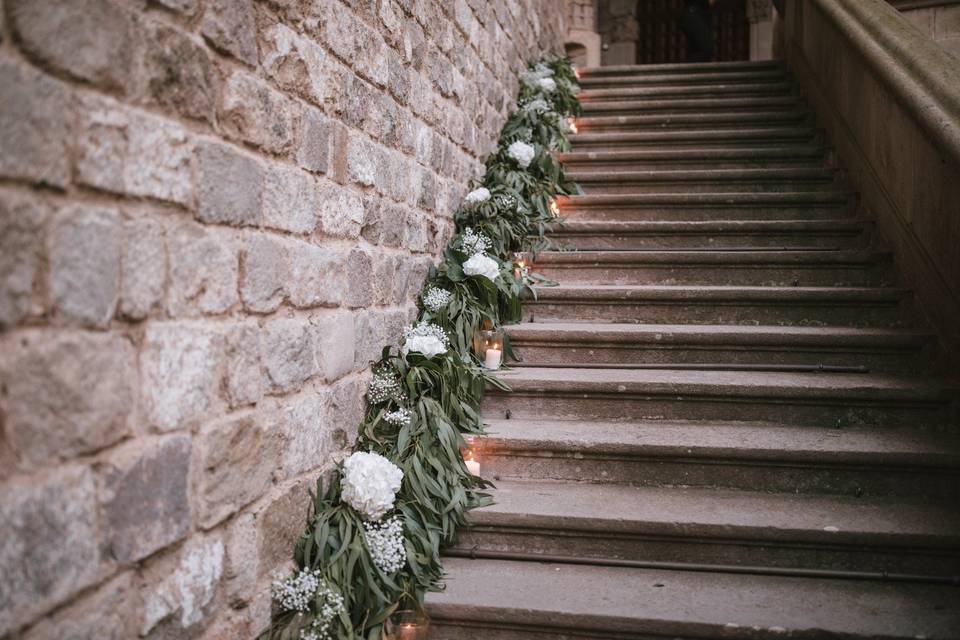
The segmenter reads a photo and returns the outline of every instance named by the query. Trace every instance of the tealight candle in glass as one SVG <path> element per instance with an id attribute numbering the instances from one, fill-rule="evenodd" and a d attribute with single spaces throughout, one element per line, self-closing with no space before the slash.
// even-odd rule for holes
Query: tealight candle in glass
<path id="1" fill-rule="evenodd" d="M 467 469 L 469 473 L 475 476 L 480 476 L 480 455 L 479 451 L 480 447 L 480 441 L 476 438 L 472 436 L 465 436 L 466 447 L 460 451 Z"/>
<path id="2" fill-rule="evenodd" d="M 391 640 L 425 640 L 427 636 L 429 621 L 425 614 L 419 611 L 413 610 L 399 610 L 392 615 L 390 619 L 389 628 L 387 637 Z"/>
<path id="3" fill-rule="evenodd" d="M 554 217 L 560 217 L 560 209 L 558 204 L 555 199 L 551 199 L 549 205 L 550 211 Z"/>

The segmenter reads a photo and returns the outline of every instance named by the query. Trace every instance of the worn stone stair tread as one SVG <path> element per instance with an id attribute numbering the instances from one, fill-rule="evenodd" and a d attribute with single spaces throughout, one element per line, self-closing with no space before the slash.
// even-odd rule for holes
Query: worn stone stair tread
<path id="1" fill-rule="evenodd" d="M 508 419 L 484 417 L 493 449 L 565 452 L 653 457 L 671 457 L 822 464 L 906 466 L 954 470 L 960 474 L 960 436 L 938 431 L 855 427 L 833 429 L 776 423 L 716 421 L 683 421 L 659 420 L 616 422 L 597 420 Z"/>
<path id="2" fill-rule="evenodd" d="M 829 191 L 791 191 L 772 193 L 731 192 L 723 193 L 709 193 L 609 194 L 588 194 L 565 196 L 557 199 L 558 203 L 565 215 L 567 209 L 616 207 L 621 208 L 646 205 L 684 205 L 693 206 L 716 205 L 762 206 L 793 205 L 800 203 L 807 205 L 831 204 L 835 205 L 848 204 L 853 194 L 837 190 Z"/>
<path id="3" fill-rule="evenodd" d="M 806 103 L 801 97 L 794 95 L 756 97 L 752 96 L 724 97 L 701 97 L 642 99 L 586 102 L 582 106 L 583 114 L 607 114 L 616 113 L 626 115 L 639 115 L 652 112 L 702 112 L 721 111 L 725 112 L 766 110 L 772 108 L 791 110 L 803 107 Z"/>
<path id="4" fill-rule="evenodd" d="M 700 535 L 740 539 L 856 545 L 919 546 L 960 551 L 960 513 L 949 504 L 907 502 L 902 499 L 804 495 L 710 488 L 636 487 L 625 485 L 524 480 L 518 481 L 499 480 L 493 493 L 495 504 L 470 512 L 469 519 L 472 525 L 535 527 L 608 533 L 662 535 Z"/>
<path id="5" fill-rule="evenodd" d="M 518 639 L 528 630 L 546 638 L 580 631 L 586 637 L 631 638 L 644 634 L 661 636 L 747 638 L 822 638 L 831 635 L 856 638 L 953 638 L 960 625 L 960 590 L 955 587 L 724 573 L 676 571 L 493 560 L 447 559 L 445 563 L 447 573 L 446 590 L 427 596 L 428 611 L 441 632 L 435 637 L 461 639 L 482 637 L 484 628 L 515 629 Z"/>
<path id="6" fill-rule="evenodd" d="M 749 123 L 755 127 L 759 124 L 768 125 L 772 123 L 802 123 L 811 117 L 811 113 L 805 109 L 783 110 L 758 110 L 729 113 L 720 112 L 706 113 L 662 113 L 641 115 L 597 116 L 583 116 L 576 119 L 578 128 L 584 132 L 597 128 L 646 127 L 667 128 L 671 126 L 678 126 L 715 128 L 719 126 L 742 126 Z"/>
<path id="7" fill-rule="evenodd" d="M 706 84 L 669 84 L 663 83 L 647 85 L 623 85 L 611 88 L 585 88 L 577 95 L 584 105 L 594 101 L 604 101 L 627 100 L 637 98 L 676 96 L 680 97 L 693 96 L 762 95 L 791 95 L 795 89 L 795 85 L 781 80 L 777 82 L 756 81 L 742 82 L 727 82 L 723 81 Z"/>
<path id="8" fill-rule="evenodd" d="M 794 250 L 790 249 L 726 249 L 722 250 L 708 248 L 695 250 L 683 249 L 650 249 L 628 250 L 619 249 L 556 251 L 545 251 L 539 254 L 533 266 L 535 271 L 538 265 L 583 265 L 666 264 L 721 265 L 871 265 L 890 258 L 892 254 L 888 251 L 867 250 L 819 249 Z"/>
<path id="9" fill-rule="evenodd" d="M 524 367 L 500 372 L 499 377 L 515 391 L 546 391 L 568 393 L 706 394 L 727 397 L 737 395 L 756 397 L 776 397 L 784 395 L 812 399 L 840 398 L 866 400 L 904 400 L 946 402 L 956 397 L 958 388 L 954 382 L 926 377 L 873 374 L 774 372 L 738 371 L 734 377 L 726 371 L 670 369 L 621 369 L 578 367 Z"/>
<path id="10" fill-rule="evenodd" d="M 669 73 L 653 75 L 635 75 L 626 74 L 594 75 L 588 74 L 582 76 L 578 83 L 584 89 L 605 85 L 613 85 L 642 86 L 652 84 L 709 84 L 743 82 L 751 83 L 768 82 L 775 82 L 782 83 L 790 78 L 784 69 L 772 68 L 753 71 L 740 71 L 685 73 Z"/>
<path id="11" fill-rule="evenodd" d="M 565 164 L 590 162 L 595 163 L 661 160 L 672 161 L 717 160 L 746 159 L 757 160 L 766 158 L 820 160 L 824 153 L 824 147 L 807 144 L 774 147 L 764 146 L 752 148 L 726 148 L 708 147 L 701 149 L 691 148 L 665 149 L 613 150 L 605 151 L 574 151 L 555 154 L 557 159 Z"/>
<path id="12" fill-rule="evenodd" d="M 920 348 L 934 338 L 931 334 L 911 329 L 837 326 L 722 325 L 595 323 L 554 322 L 526 322 L 505 327 L 515 347 L 526 342 L 555 342 L 561 345 L 572 342 L 580 344 L 603 343 L 634 345 L 735 345 L 761 347 L 837 347 L 839 343 L 845 349 L 868 348 L 909 349 Z"/>
<path id="13" fill-rule="evenodd" d="M 696 144 L 711 141 L 724 141 L 740 143 L 749 140 L 785 139 L 808 140 L 816 136 L 819 131 L 812 127 L 795 127 L 770 126 L 736 130 L 722 129 L 706 129 L 670 131 L 609 132 L 582 133 L 576 136 L 572 141 L 572 147 L 575 151 L 579 147 L 589 145 L 622 145 L 630 143 L 667 143 L 681 141 L 686 141 Z"/>
<path id="14" fill-rule="evenodd" d="M 788 287 L 766 286 L 709 285 L 607 285 L 593 284 L 571 285 L 538 288 L 538 301 L 571 300 L 621 301 L 640 300 L 685 301 L 711 301 L 716 302 L 739 301 L 791 301 L 799 304 L 817 302 L 887 302 L 896 301 L 909 293 L 909 289 L 893 287 Z"/>
<path id="15" fill-rule="evenodd" d="M 858 232 L 873 223 L 869 220 L 847 219 L 805 219 L 771 220 L 657 220 L 617 221 L 572 219 L 550 231 L 551 237 L 578 234 L 607 234 L 611 235 L 672 233 L 714 234 L 732 233 L 736 234 L 755 233 L 794 233 L 818 231 Z"/>
<path id="16" fill-rule="evenodd" d="M 785 71 L 784 65 L 778 61 L 771 60 L 767 61 L 712 62 L 694 63 L 674 63 L 635 65 L 606 65 L 598 67 L 586 67 L 579 70 L 582 78 L 625 75 L 638 76 L 649 76 L 663 74 L 730 73 L 740 73 L 754 71 L 763 72 L 773 70 Z"/>

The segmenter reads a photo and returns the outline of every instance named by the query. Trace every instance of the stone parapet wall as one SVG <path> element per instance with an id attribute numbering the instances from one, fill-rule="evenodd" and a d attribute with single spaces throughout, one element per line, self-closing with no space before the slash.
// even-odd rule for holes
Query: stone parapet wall
<path id="1" fill-rule="evenodd" d="M 317 477 L 339 459 L 353 440 L 361 414 L 367 365 L 410 319 L 423 276 L 452 233 L 451 213 L 497 140 L 526 61 L 545 51 L 563 51 L 564 15 L 553 0 L 61 0 L 0 0 L 0 600 L 0 638 L 249 638 L 269 624 L 269 581 L 286 569 Z"/>
<path id="2" fill-rule="evenodd" d="M 885 245 L 893 249 L 903 281 L 895 284 L 911 288 L 917 312 L 939 333 L 948 366 L 960 360 L 960 209 L 960 68 L 948 51 L 919 31 L 884 0 L 811 0 L 786 4 L 785 39 L 787 62 L 816 110 L 842 164 L 848 185 L 861 194 L 860 214 L 874 218 Z"/>

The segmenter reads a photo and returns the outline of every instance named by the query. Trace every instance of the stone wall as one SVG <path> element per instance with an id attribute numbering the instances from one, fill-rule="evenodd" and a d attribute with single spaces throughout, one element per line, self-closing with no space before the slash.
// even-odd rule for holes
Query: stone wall
<path id="1" fill-rule="evenodd" d="M 925 34 L 934 40 L 954 56 L 960 58 L 960 0 L 889 0 L 901 13 L 908 20 Z"/>
<path id="2" fill-rule="evenodd" d="M 269 623 L 269 579 L 287 568 L 294 541 L 303 528 L 312 483 L 348 448 L 361 415 L 366 366 L 403 329 L 426 270 L 452 233 L 451 212 L 498 138 L 525 62 L 546 50 L 562 51 L 564 12 L 546 0 L 0 0 L 0 602 L 0 638 L 248 638 Z"/>

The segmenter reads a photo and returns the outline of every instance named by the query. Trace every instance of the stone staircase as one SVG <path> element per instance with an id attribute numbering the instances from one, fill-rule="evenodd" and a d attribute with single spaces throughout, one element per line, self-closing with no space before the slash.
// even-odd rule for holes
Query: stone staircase
<path id="1" fill-rule="evenodd" d="M 483 474 L 496 481 L 495 506 L 475 511 L 447 561 L 448 588 L 428 598 L 435 639 L 588 638 L 960 638 L 960 449 L 956 385 L 937 372 L 935 341 L 913 318 L 909 290 L 898 285 L 890 254 L 877 244 L 870 221 L 858 216 L 856 195 L 843 191 L 816 123 L 788 74 L 774 62 L 599 68 L 584 73 L 580 133 L 562 159 L 585 192 L 561 203 L 567 223 L 553 238 L 573 250 L 543 253 L 534 268 L 561 284 L 526 302 L 524 323 L 508 329 L 524 363 L 504 375 L 514 392 L 489 394 L 483 408 L 491 434 L 484 447 Z"/>

